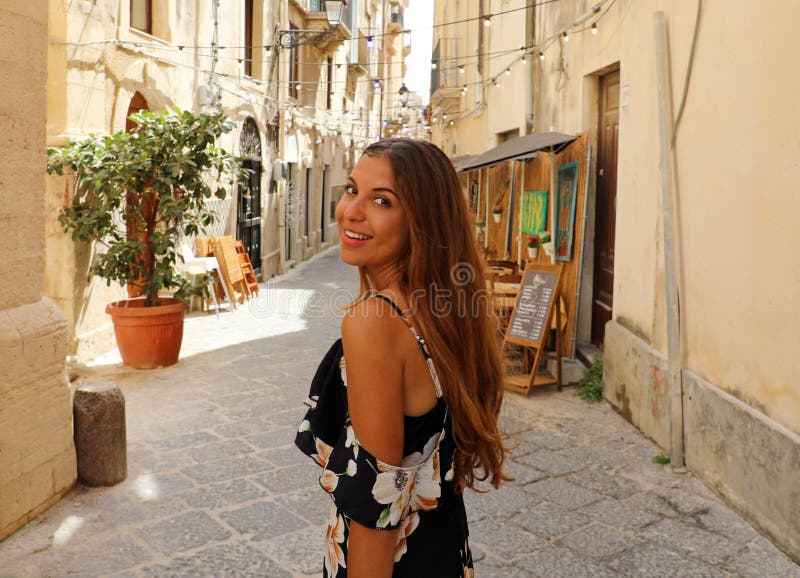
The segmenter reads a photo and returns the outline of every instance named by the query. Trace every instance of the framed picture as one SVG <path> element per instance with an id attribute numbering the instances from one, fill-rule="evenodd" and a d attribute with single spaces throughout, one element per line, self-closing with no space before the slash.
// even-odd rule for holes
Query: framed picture
<path id="1" fill-rule="evenodd" d="M 521 233 L 524 235 L 537 235 L 547 229 L 548 190 L 526 190 L 522 192 L 520 223 Z"/>
<path id="2" fill-rule="evenodd" d="M 555 199 L 555 205 L 556 223 L 554 240 L 555 244 L 556 260 L 565 261 L 570 261 L 572 257 L 572 250 L 576 204 L 578 168 L 578 162 L 572 162 L 558 167 L 557 189 Z"/>

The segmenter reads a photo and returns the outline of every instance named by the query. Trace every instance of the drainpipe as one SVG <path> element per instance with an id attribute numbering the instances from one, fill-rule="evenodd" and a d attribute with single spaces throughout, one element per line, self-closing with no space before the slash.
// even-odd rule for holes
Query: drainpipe
<path id="1" fill-rule="evenodd" d="M 663 11 L 654 12 L 655 46 L 658 98 L 662 212 L 662 223 L 664 247 L 666 314 L 668 345 L 668 378 L 670 409 L 670 420 L 671 464 L 674 469 L 683 469 L 685 465 L 684 446 L 684 432 L 682 394 L 682 377 L 680 367 L 680 347 L 678 297 L 676 277 L 676 256 L 673 235 L 673 179 L 675 167 L 674 150 L 671 146 L 673 129 L 671 86 L 669 70 L 669 50 L 666 19 Z"/>
<path id="2" fill-rule="evenodd" d="M 533 54 L 529 54 L 523 65 L 524 89 L 525 122 L 524 133 L 526 135 L 534 133 L 534 108 L 533 85 L 533 68 L 532 64 L 533 58 Z M 526 47 L 534 45 L 535 33 L 535 5 L 531 4 L 526 9 L 526 20 L 525 43 Z"/>
<path id="3" fill-rule="evenodd" d="M 577 281 L 577 289 L 575 303 L 575 327 L 573 333 L 571 347 L 570 359 L 575 359 L 577 343 L 578 325 L 578 313 L 580 309 L 582 290 L 582 279 L 584 264 L 586 257 L 586 241 L 587 235 L 588 213 L 589 176 L 591 173 L 591 163 L 592 147 L 591 142 L 587 143 L 586 164 L 586 174 L 584 194 L 584 213 L 582 223 L 582 236 L 579 263 Z"/>

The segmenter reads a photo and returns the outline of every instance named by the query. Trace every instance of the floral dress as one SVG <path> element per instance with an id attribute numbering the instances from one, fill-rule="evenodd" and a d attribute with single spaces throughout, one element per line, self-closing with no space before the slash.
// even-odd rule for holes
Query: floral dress
<path id="1" fill-rule="evenodd" d="M 462 496 L 454 491 L 453 458 L 455 448 L 448 409 L 442 398 L 438 376 L 423 339 L 419 336 L 398 307 L 385 296 L 376 295 L 389 303 L 406 323 L 417 340 L 434 382 L 438 403 L 425 415 L 404 417 L 404 458 L 399 466 L 387 464 L 371 455 L 360 443 L 351 425 L 347 402 L 345 362 L 341 338 L 335 342 L 323 359 L 312 381 L 307 404 L 310 408 L 298 429 L 295 444 L 322 467 L 320 484 L 333 500 L 325 538 L 324 577 L 347 577 L 347 551 L 351 519 L 368 528 L 397 530 L 393 577 L 440 578 L 472 576 L 472 559 L 468 541 L 467 520 Z"/>

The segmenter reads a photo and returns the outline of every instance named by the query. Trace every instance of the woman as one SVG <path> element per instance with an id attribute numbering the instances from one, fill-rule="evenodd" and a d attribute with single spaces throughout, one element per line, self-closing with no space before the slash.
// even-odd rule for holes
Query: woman
<path id="1" fill-rule="evenodd" d="M 424 141 L 391 138 L 369 146 L 350 176 L 336 212 L 343 261 L 360 269 L 361 293 L 342 321 L 342 335 L 325 357 L 314 378 L 307 403 L 311 407 L 299 429 L 296 444 L 323 467 L 320 483 L 334 500 L 326 536 L 325 576 L 368 578 L 395 576 L 432 577 L 472 576 L 472 564 L 462 490 L 486 478 L 496 487 L 507 478 L 503 472 L 505 452 L 496 424 L 503 396 L 501 364 L 496 339 L 496 323 L 489 315 L 483 280 L 483 267 L 472 232 L 473 225 L 452 164 L 439 148 Z"/>

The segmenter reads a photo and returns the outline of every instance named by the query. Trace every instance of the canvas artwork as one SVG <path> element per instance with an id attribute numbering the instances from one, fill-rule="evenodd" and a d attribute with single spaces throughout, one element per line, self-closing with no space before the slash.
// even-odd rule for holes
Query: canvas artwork
<path id="1" fill-rule="evenodd" d="M 522 192 L 522 205 L 520 227 L 523 235 L 537 235 L 547 229 L 548 190 L 527 190 Z"/>
<path id="2" fill-rule="evenodd" d="M 569 261 L 572 257 L 572 251 L 574 228 L 575 210 L 577 190 L 578 162 L 572 162 L 558 167 L 557 193 L 555 200 L 556 219 L 555 240 L 556 259 L 562 261 Z"/>

